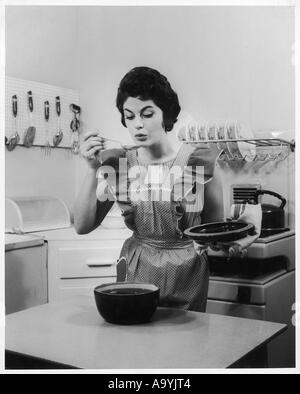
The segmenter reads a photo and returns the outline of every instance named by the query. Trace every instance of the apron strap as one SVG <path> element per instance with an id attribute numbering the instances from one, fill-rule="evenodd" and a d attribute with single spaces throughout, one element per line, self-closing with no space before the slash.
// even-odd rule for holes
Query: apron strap
<path id="1" fill-rule="evenodd" d="M 173 166 L 178 166 L 183 167 L 187 165 L 190 155 L 192 154 L 195 149 L 195 147 L 189 144 L 182 144 L 182 145 L 179 150 L 175 159 Z"/>
<path id="2" fill-rule="evenodd" d="M 130 150 L 126 152 L 126 157 L 128 161 L 128 169 L 129 169 L 134 166 L 138 166 L 137 154 L 136 150 Z"/>

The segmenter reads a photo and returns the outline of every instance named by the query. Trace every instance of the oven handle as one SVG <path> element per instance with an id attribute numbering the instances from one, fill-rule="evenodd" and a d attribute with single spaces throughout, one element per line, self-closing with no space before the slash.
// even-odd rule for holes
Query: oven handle
<path id="1" fill-rule="evenodd" d="M 249 304 L 251 299 L 251 287 L 245 286 L 238 286 L 237 299 L 238 302 L 241 303 L 245 304 Z"/>

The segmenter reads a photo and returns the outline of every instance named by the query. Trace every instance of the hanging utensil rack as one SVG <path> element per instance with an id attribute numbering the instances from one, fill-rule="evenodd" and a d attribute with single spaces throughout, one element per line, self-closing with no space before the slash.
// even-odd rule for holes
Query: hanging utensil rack
<path id="1" fill-rule="evenodd" d="M 61 149 L 68 150 L 72 151 L 73 148 L 70 146 L 55 146 L 55 149 Z M 43 144 L 34 144 L 33 143 L 32 148 L 44 148 L 45 145 Z M 15 146 L 25 147 L 25 145 L 21 143 L 19 143 Z M 52 148 L 53 148 L 52 144 L 51 147 Z"/>
<path id="2" fill-rule="evenodd" d="M 44 101 L 49 101 L 50 110 L 49 125 L 49 134 L 50 142 L 57 131 L 57 115 L 55 115 L 56 101 L 58 95 L 60 98 L 61 111 L 60 124 L 64 134 L 60 144 L 54 149 L 63 149 L 69 153 L 73 150 L 72 141 L 73 133 L 70 127 L 70 123 L 73 117 L 69 107 L 72 103 L 78 106 L 80 101 L 78 91 L 73 89 L 68 89 L 63 87 L 51 85 L 29 80 L 25 80 L 6 76 L 5 79 L 6 97 L 10 97 L 17 94 L 19 100 L 18 111 L 18 130 L 27 130 L 30 125 L 35 124 L 36 132 L 34 141 L 30 148 L 31 149 L 44 147 L 45 137 Z M 14 132 L 14 122 L 11 113 L 11 101 L 6 99 L 5 106 L 5 136 L 7 137 L 6 144 L 9 136 Z M 31 91 L 34 96 L 34 109 L 32 122 L 31 122 L 28 109 L 28 103 L 27 92 Z M 22 139 L 17 143 L 16 147 L 26 147 Z"/>

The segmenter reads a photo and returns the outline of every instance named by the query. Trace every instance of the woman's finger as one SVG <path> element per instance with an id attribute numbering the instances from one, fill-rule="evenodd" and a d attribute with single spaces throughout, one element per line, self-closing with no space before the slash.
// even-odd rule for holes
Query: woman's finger
<path id="1" fill-rule="evenodd" d="M 97 148 L 99 150 L 104 150 L 106 146 L 98 141 L 93 141 L 95 140 L 87 142 L 81 146 L 81 150 L 84 151 L 88 152 L 90 150 L 94 148 Z"/>
<path id="2" fill-rule="evenodd" d="M 104 139 L 99 135 L 99 131 L 90 131 L 92 132 L 88 132 L 84 134 L 82 138 L 83 140 L 84 141 L 85 141 L 91 137 L 98 137 Z"/>
<path id="3" fill-rule="evenodd" d="M 82 140 L 82 143 L 85 143 L 91 141 L 97 141 L 101 143 L 105 143 L 105 140 L 100 137 L 96 136 L 92 136 L 84 140 Z"/>
<path id="4" fill-rule="evenodd" d="M 105 141 L 98 137 L 90 137 L 90 138 L 86 140 L 83 143 L 82 141 L 82 145 L 86 145 L 92 143 L 97 143 L 102 145 L 105 146 Z"/>
<path id="5" fill-rule="evenodd" d="M 80 151 L 82 155 L 89 155 L 93 152 L 98 151 L 102 151 L 101 146 L 95 145 L 90 145 L 92 146 L 85 147 L 81 146 Z"/>
<path id="6" fill-rule="evenodd" d="M 99 148 L 97 147 L 93 147 L 95 148 L 92 148 L 87 151 L 81 152 L 81 156 L 82 156 L 88 159 L 94 159 L 96 158 L 95 154 L 99 152 Z"/>
<path id="7" fill-rule="evenodd" d="M 193 241 L 194 248 L 196 252 L 198 255 L 202 255 L 203 253 L 207 251 L 208 247 L 208 245 L 199 244 Z"/>
<path id="8" fill-rule="evenodd" d="M 218 243 L 212 243 L 208 246 L 214 251 L 218 251 L 222 250 L 222 246 L 217 244 Z"/>
<path id="9" fill-rule="evenodd" d="M 247 249 L 242 249 L 240 245 L 236 245 L 236 244 L 230 247 L 228 251 L 228 256 L 231 257 L 236 257 L 243 258 L 245 257 L 247 253 Z"/>

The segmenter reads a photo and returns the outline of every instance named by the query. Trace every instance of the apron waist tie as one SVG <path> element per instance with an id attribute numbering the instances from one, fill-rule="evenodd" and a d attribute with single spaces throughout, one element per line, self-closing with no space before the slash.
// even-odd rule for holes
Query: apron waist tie
<path id="1" fill-rule="evenodd" d="M 137 242 L 141 244 L 148 245 L 156 248 L 163 249 L 177 249 L 188 248 L 193 247 L 193 243 L 192 240 L 186 239 L 180 239 L 176 238 L 172 239 L 159 239 L 144 237 L 134 233 L 132 236 L 135 240 Z"/>

